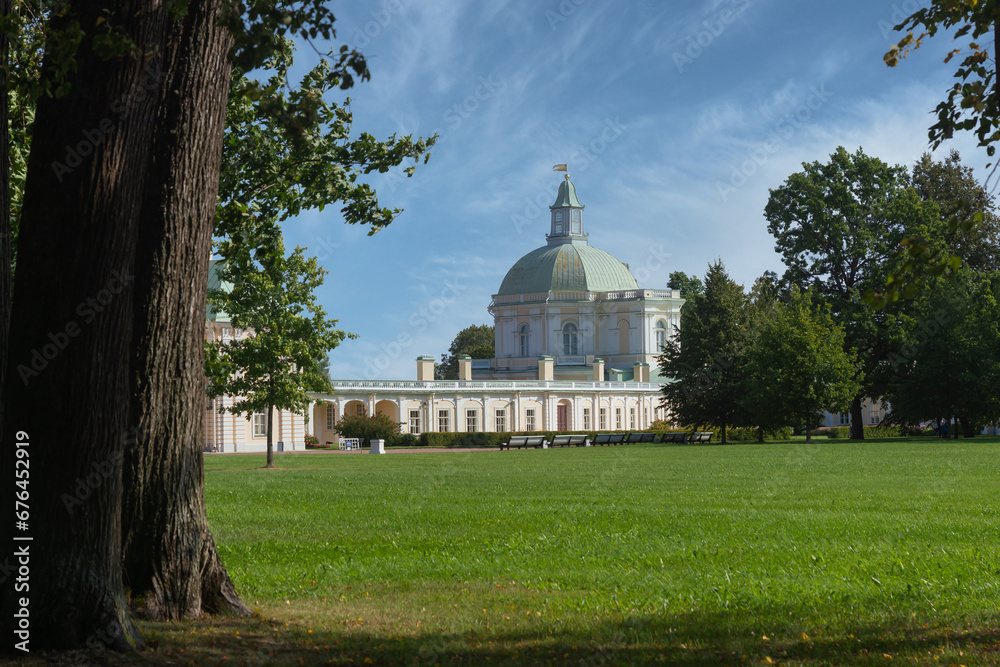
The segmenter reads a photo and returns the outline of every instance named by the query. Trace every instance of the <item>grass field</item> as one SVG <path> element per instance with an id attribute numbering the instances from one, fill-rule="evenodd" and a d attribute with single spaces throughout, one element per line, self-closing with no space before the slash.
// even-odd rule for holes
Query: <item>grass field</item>
<path id="1" fill-rule="evenodd" d="M 932 439 L 721 446 L 658 446 L 372 456 L 328 453 L 278 456 L 279 470 L 262 470 L 263 456 L 206 456 L 208 508 L 214 535 L 240 593 L 260 614 L 249 620 L 227 619 L 141 626 L 154 647 L 149 660 L 191 664 L 603 664 L 980 665 L 1000 663 L 1000 444 L 995 438 L 942 444 Z"/>

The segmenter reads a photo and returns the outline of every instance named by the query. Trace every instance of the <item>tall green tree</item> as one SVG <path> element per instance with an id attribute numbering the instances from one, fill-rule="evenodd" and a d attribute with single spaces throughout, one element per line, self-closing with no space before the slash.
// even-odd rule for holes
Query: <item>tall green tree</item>
<path id="1" fill-rule="evenodd" d="M 899 344 L 888 359 L 893 372 L 886 397 L 891 404 L 891 416 L 896 423 L 911 424 L 934 420 L 954 420 L 962 425 L 966 437 L 972 437 L 984 424 L 1000 422 L 1000 400 L 995 389 L 1000 385 L 1000 309 L 997 298 L 1000 283 L 995 274 L 988 276 L 977 275 L 967 267 L 947 279 L 940 278 L 925 287 L 914 300 L 912 312 L 901 319 L 901 336 Z"/>
<path id="2" fill-rule="evenodd" d="M 877 397 L 884 391 L 883 376 L 877 371 L 888 353 L 884 311 L 877 310 L 863 301 L 864 292 L 884 286 L 897 247 L 903 238 L 917 230 L 927 230 L 939 224 L 936 206 L 926 206 L 909 184 L 907 169 L 899 166 L 890 166 L 860 150 L 851 155 L 841 146 L 825 164 L 815 162 L 803 165 L 803 171 L 791 175 L 782 186 L 772 190 L 765 211 L 768 227 L 787 268 L 783 280 L 804 290 L 813 288 L 820 299 L 829 306 L 834 322 L 844 328 L 846 350 L 857 359 L 856 378 L 862 383 L 851 404 L 852 438 L 863 439 L 862 402 L 866 396 Z"/>
<path id="3" fill-rule="evenodd" d="M 861 388 L 853 356 L 845 349 L 843 329 L 834 323 L 825 308 L 812 306 L 810 295 L 793 286 L 786 302 L 775 301 L 758 323 L 758 330 L 747 352 L 747 396 L 755 418 L 772 427 L 790 424 L 805 424 L 807 442 L 811 442 L 811 427 L 823 411 L 844 411 Z"/>
<path id="4" fill-rule="evenodd" d="M 448 353 L 442 355 L 440 363 L 435 365 L 435 378 L 440 379 L 458 379 L 458 357 L 466 354 L 475 359 L 490 359 L 495 356 L 494 349 L 495 344 L 494 327 L 490 325 L 472 325 L 460 331 L 453 340 L 449 347 Z"/>
<path id="5" fill-rule="evenodd" d="M 328 320 L 322 307 L 316 303 L 314 290 L 322 284 L 326 273 L 313 258 L 305 258 L 301 247 L 285 257 L 279 240 L 277 252 L 257 261 L 227 260 L 217 270 L 220 280 L 234 285 L 230 290 L 209 290 L 210 303 L 229 314 L 234 327 L 252 332 L 244 338 L 227 343 L 209 343 L 208 357 L 214 361 L 210 366 L 219 370 L 210 378 L 209 394 L 213 397 L 226 394 L 237 398 L 228 410 L 239 415 L 264 414 L 266 422 L 267 468 L 274 467 L 272 414 L 275 409 L 286 409 L 304 413 L 311 401 L 306 392 L 313 391 L 331 392 L 333 388 L 323 373 L 323 362 L 329 350 L 336 347 L 348 334 L 336 328 L 336 320 Z"/>
<path id="6" fill-rule="evenodd" d="M 938 205 L 941 222 L 940 231 L 949 251 L 965 265 L 975 271 L 995 272 L 1000 268 L 1000 217 L 996 213 L 995 198 L 976 178 L 971 167 L 962 164 L 958 151 L 952 150 L 943 160 L 934 160 L 927 152 L 914 164 L 911 174 L 911 184 L 924 202 L 934 202 Z M 959 224 L 953 228 L 947 223 L 955 219 Z"/>
<path id="7" fill-rule="evenodd" d="M 721 259 L 710 265 L 704 281 L 704 294 L 693 296 L 682 309 L 680 330 L 668 339 L 658 360 L 661 376 L 670 379 L 663 387 L 664 403 L 678 421 L 686 425 L 720 427 L 722 443 L 727 442 L 727 427 L 746 425 L 746 416 L 740 405 L 740 397 L 744 394 L 745 364 L 745 340 L 742 329 L 745 323 L 747 298 L 742 287 L 730 278 Z"/>

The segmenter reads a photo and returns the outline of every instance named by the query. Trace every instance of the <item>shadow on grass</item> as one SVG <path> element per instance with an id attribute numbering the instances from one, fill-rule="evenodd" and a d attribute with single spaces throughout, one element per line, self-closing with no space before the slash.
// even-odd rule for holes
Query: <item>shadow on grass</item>
<path id="1" fill-rule="evenodd" d="M 889 665 L 895 663 L 937 665 L 948 664 L 987 665 L 1000 661 L 1000 631 L 992 628 L 964 629 L 920 626 L 903 619 L 878 626 L 859 626 L 834 634 L 773 631 L 742 615 L 692 613 L 676 617 L 643 616 L 597 621 L 587 627 L 567 628 L 557 621 L 507 630 L 480 625 L 463 632 L 432 632 L 384 628 L 375 630 L 348 623 L 320 630 L 295 620 L 221 617 L 174 623 L 142 623 L 150 649 L 138 656 L 90 652 L 34 654 L 29 658 L 6 664 L 31 665 L 319 665 L 323 664 L 426 665 L 517 665 L 562 664 L 595 666 L 661 664 L 672 665 Z M 770 610 L 776 614 L 758 618 L 764 623 L 782 616 L 779 610 Z"/>

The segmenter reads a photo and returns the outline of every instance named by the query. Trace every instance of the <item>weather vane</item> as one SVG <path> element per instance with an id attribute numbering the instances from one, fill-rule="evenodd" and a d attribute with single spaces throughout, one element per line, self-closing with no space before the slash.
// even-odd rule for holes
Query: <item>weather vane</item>
<path id="1" fill-rule="evenodd" d="M 568 172 L 568 167 L 566 163 L 562 164 L 558 164 L 553 166 L 553 171 Z M 569 176 L 567 172 L 564 179 L 569 180 Z"/>

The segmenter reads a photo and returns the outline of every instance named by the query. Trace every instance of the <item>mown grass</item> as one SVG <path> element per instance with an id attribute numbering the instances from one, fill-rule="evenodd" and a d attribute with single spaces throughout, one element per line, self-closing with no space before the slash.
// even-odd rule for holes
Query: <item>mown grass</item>
<path id="1" fill-rule="evenodd" d="M 716 446 L 656 446 L 373 456 L 337 453 L 278 456 L 279 470 L 262 470 L 263 456 L 206 456 L 206 494 L 215 539 L 240 593 L 260 614 L 250 620 L 226 619 L 141 626 L 155 647 L 146 660 L 201 664 L 486 664 L 783 664 L 787 665 L 996 664 L 1000 661 L 997 602 L 1000 591 L 1000 442 L 993 438 L 943 443 L 935 439 Z"/>

